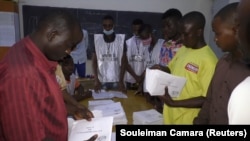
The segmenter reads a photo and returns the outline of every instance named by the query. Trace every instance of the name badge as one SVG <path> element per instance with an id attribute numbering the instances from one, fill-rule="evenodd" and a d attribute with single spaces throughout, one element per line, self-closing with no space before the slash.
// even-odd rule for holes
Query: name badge
<path id="1" fill-rule="evenodd" d="M 140 55 L 134 55 L 133 58 L 134 61 L 140 62 L 144 61 L 143 57 Z"/>
<path id="2" fill-rule="evenodd" d="M 147 61 L 147 67 L 150 67 L 154 65 L 155 64 L 154 61 Z"/>
<path id="3" fill-rule="evenodd" d="M 118 59 L 119 58 L 115 57 L 115 54 L 103 54 L 102 57 L 102 61 L 117 61 Z"/>
<path id="4" fill-rule="evenodd" d="M 103 54 L 102 56 L 103 58 L 107 58 L 112 57 L 112 54 Z"/>

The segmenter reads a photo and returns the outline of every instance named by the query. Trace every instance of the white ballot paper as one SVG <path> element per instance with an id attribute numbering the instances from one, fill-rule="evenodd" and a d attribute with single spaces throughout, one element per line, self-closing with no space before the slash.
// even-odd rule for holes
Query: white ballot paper
<path id="1" fill-rule="evenodd" d="M 163 115 L 154 109 L 148 109 L 150 110 L 146 110 L 133 112 L 133 124 L 143 124 L 147 125 L 148 124 L 155 125 L 159 124 L 159 125 L 163 124 Z"/>
<path id="2" fill-rule="evenodd" d="M 120 124 L 127 124 L 127 121 L 126 114 L 120 102 L 116 102 L 114 103 L 106 104 L 102 105 L 94 106 L 89 107 L 89 110 L 94 111 L 101 111 L 101 115 L 104 117 L 111 116 L 114 118 L 113 121 L 113 125 Z"/>
<path id="3" fill-rule="evenodd" d="M 109 99 L 105 100 L 107 99 L 102 100 L 104 99 L 100 100 L 89 100 L 88 103 L 88 108 L 90 109 L 96 106 L 102 105 L 116 103 L 112 100 Z M 99 110 L 94 110 L 96 111 L 92 111 L 92 112 L 96 112 Z M 94 115 L 96 114 L 94 113 L 93 113 Z"/>
<path id="4" fill-rule="evenodd" d="M 110 91 L 102 90 L 98 93 L 97 94 L 94 90 L 90 90 L 92 91 L 92 95 L 94 99 L 108 99 L 116 97 L 117 98 L 128 98 L 127 95 L 119 91 Z"/>
<path id="5" fill-rule="evenodd" d="M 113 132 L 112 133 L 111 141 L 116 141 L 116 134 L 117 133 Z"/>
<path id="6" fill-rule="evenodd" d="M 186 82 L 186 78 L 178 76 L 173 75 L 156 69 L 151 69 L 147 68 L 146 70 L 146 74 L 144 82 L 144 89 L 147 93 L 148 91 L 151 96 L 160 96 L 165 94 L 165 89 L 166 85 L 168 87 L 168 91 L 171 97 L 178 97 L 180 94 Z"/>
<path id="7" fill-rule="evenodd" d="M 103 117 L 99 118 L 92 118 L 92 121 L 82 120 L 77 120 L 72 123 L 67 123 L 72 126 L 69 130 L 70 132 L 68 137 L 68 141 L 84 141 L 88 139 L 93 136 L 93 135 L 98 134 L 98 136 L 97 141 L 111 141 L 112 131 L 113 121 L 113 117 Z M 70 120 L 67 121 L 70 122 Z M 70 128 L 70 126 L 68 127 Z"/>
<path id="8" fill-rule="evenodd" d="M 96 106 L 101 105 L 114 103 L 114 101 L 109 99 L 106 100 L 106 99 L 102 100 L 90 100 L 88 101 L 88 105 L 89 107 L 94 106 Z"/>

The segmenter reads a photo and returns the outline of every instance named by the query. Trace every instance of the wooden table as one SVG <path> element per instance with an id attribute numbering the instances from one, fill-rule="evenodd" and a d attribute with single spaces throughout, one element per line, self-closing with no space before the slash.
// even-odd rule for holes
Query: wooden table
<path id="1" fill-rule="evenodd" d="M 112 100 L 116 102 L 121 102 L 121 103 L 126 114 L 126 115 L 128 122 L 127 124 L 133 124 L 133 116 L 132 118 L 133 112 L 139 111 L 152 109 L 153 107 L 153 105 L 147 102 L 144 96 L 142 95 L 134 95 L 135 91 L 131 90 L 128 90 L 127 94 L 128 98 L 113 98 Z M 85 88 L 88 89 L 93 89 L 93 80 L 87 80 L 85 79 L 80 81 Z M 89 100 L 93 100 L 93 98 L 89 98 L 79 102 L 82 104 L 86 106 L 88 106 L 88 102 Z"/>
<path id="2" fill-rule="evenodd" d="M 133 112 L 145 110 L 148 110 L 154 108 L 152 104 L 148 103 L 143 95 L 134 95 L 135 91 L 131 90 L 128 90 L 127 94 L 128 98 L 113 98 L 112 100 L 116 102 L 121 102 L 121 103 L 126 114 L 126 115 L 128 122 L 127 124 L 133 124 Z M 93 79 L 80 79 L 81 84 L 83 85 L 85 89 L 93 89 L 93 85 L 94 81 Z M 93 98 L 89 98 L 79 102 L 82 104 L 86 106 L 88 106 L 88 102 L 89 100 L 93 100 Z"/>
<path id="3" fill-rule="evenodd" d="M 129 97 L 127 98 L 112 98 L 113 101 L 117 102 L 121 102 L 121 103 L 126 114 L 126 115 L 128 122 L 127 124 L 133 124 L 133 117 L 132 119 L 133 112 L 139 111 L 152 109 L 153 108 L 152 104 L 148 103 L 145 98 L 144 96 L 140 95 L 135 95 L 134 92 L 136 91 L 128 91 L 127 96 Z M 88 106 L 88 102 L 89 100 L 93 100 L 93 98 L 89 98 L 79 102 L 82 104 L 86 106 Z"/>
<path id="4" fill-rule="evenodd" d="M 142 95 L 134 95 L 135 91 L 128 91 L 127 96 L 129 97 L 127 98 L 112 98 L 113 101 L 117 102 L 121 102 L 121 106 L 122 105 L 125 112 L 126 116 L 128 122 L 126 123 L 129 125 L 133 125 L 133 112 L 139 111 L 152 109 L 153 107 L 153 105 L 147 102 L 144 96 Z M 89 98 L 79 102 L 82 104 L 86 106 L 88 106 L 88 102 L 89 100 L 93 100 L 93 98 Z M 113 126 L 112 131 L 115 132 L 116 130 L 115 126 Z"/>

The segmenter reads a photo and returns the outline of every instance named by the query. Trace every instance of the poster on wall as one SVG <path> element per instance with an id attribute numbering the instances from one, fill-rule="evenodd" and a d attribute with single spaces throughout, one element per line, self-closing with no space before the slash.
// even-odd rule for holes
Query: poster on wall
<path id="1" fill-rule="evenodd" d="M 10 47 L 16 42 L 20 39 L 19 25 L 18 14 L 13 12 L 0 12 L 0 42 L 0 46 L 9 47 Z"/>

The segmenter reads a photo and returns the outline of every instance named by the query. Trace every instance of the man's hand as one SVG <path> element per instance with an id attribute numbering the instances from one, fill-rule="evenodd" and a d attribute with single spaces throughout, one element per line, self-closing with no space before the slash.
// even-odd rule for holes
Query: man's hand
<path id="1" fill-rule="evenodd" d="M 159 97 L 166 105 L 171 106 L 172 106 L 174 102 L 168 92 L 168 88 L 166 86 L 165 91 L 165 95 L 163 96 L 159 96 Z"/>
<path id="2" fill-rule="evenodd" d="M 156 64 L 151 67 L 149 68 L 152 69 L 156 69 L 161 70 L 161 66 L 158 64 Z"/>
<path id="3" fill-rule="evenodd" d="M 96 134 L 94 135 L 90 138 L 87 140 L 84 141 L 95 141 L 98 137 L 98 135 Z"/>
<path id="4" fill-rule="evenodd" d="M 89 121 L 91 121 L 91 120 L 94 116 L 92 112 L 87 108 L 83 106 L 79 107 L 78 106 L 75 112 L 74 117 L 76 120 L 85 119 Z"/>
<path id="5" fill-rule="evenodd" d="M 85 89 L 84 91 L 84 87 L 80 84 L 75 90 L 77 94 L 82 95 L 84 95 Z"/>
<path id="6" fill-rule="evenodd" d="M 170 69 L 166 66 L 162 66 L 158 64 L 156 64 L 149 69 L 157 69 L 163 71 L 167 73 L 171 73 Z"/>
<path id="7" fill-rule="evenodd" d="M 118 85 L 118 90 L 125 94 L 127 94 L 127 91 L 125 86 L 123 82 L 120 82 L 118 83 L 119 87 Z"/>
<path id="8" fill-rule="evenodd" d="M 143 83 L 139 83 L 139 84 L 137 91 L 133 94 L 137 95 L 141 95 L 139 94 L 143 95 Z"/>
<path id="9" fill-rule="evenodd" d="M 101 88 L 101 83 L 98 78 L 97 80 L 96 78 L 94 85 L 94 90 L 96 93 L 100 92 Z"/>

